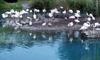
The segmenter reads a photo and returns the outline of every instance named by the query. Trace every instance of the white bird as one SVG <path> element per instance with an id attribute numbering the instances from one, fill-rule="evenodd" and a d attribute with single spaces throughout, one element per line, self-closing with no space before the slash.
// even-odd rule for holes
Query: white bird
<path id="1" fill-rule="evenodd" d="M 95 28 L 95 29 L 100 31 L 100 28 Z"/>
<path id="2" fill-rule="evenodd" d="M 26 18 L 31 20 L 33 18 L 30 17 L 28 17 Z"/>
<path id="3" fill-rule="evenodd" d="M 10 12 L 13 13 L 15 12 L 14 9 L 11 9 Z"/>
<path id="4" fill-rule="evenodd" d="M 80 17 L 81 17 L 79 13 L 75 13 L 75 17 L 79 18 Z"/>
<path id="5" fill-rule="evenodd" d="M 29 10 L 30 9 L 26 9 L 27 13 Z"/>
<path id="6" fill-rule="evenodd" d="M 29 13 L 27 11 L 23 10 L 19 12 L 21 13 L 19 14 L 24 14 Z"/>
<path id="7" fill-rule="evenodd" d="M 34 11 L 30 10 L 30 14 L 31 13 Z"/>
<path id="8" fill-rule="evenodd" d="M 37 19 L 37 16 L 34 12 L 33 17 L 35 19 Z"/>
<path id="9" fill-rule="evenodd" d="M 100 23 L 96 22 L 95 24 L 94 22 L 94 27 L 96 27 L 100 26 Z"/>
<path id="10" fill-rule="evenodd" d="M 54 13 L 60 13 L 56 7 L 54 10 Z"/>
<path id="11" fill-rule="evenodd" d="M 73 26 L 75 24 L 72 22 L 71 21 L 68 25 L 68 27 Z"/>
<path id="12" fill-rule="evenodd" d="M 75 19 L 75 16 L 71 15 L 73 16 L 69 16 L 69 19 Z"/>
<path id="13" fill-rule="evenodd" d="M 92 17 L 92 20 L 95 20 L 95 17 Z"/>
<path id="14" fill-rule="evenodd" d="M 80 29 L 80 30 L 84 30 L 88 29 L 88 27 L 82 26 Z"/>
<path id="15" fill-rule="evenodd" d="M 80 14 L 80 10 L 75 10 L 77 11 L 75 12 Z"/>
<path id="16" fill-rule="evenodd" d="M 46 11 L 46 9 L 43 9 L 42 12 L 45 13 Z"/>
<path id="17" fill-rule="evenodd" d="M 73 20 L 77 23 L 81 22 L 77 19 Z"/>
<path id="18" fill-rule="evenodd" d="M 91 25 L 90 22 L 87 22 L 83 24 L 83 25 L 80 29 L 80 30 L 84 30 L 88 29 Z"/>
<path id="19" fill-rule="evenodd" d="M 93 17 L 93 14 L 90 13 L 89 16 L 92 17 Z"/>
<path id="20" fill-rule="evenodd" d="M 7 11 L 8 12 L 4 12 L 7 14 L 11 14 L 11 12 Z"/>
<path id="21" fill-rule="evenodd" d="M 73 13 L 73 10 L 69 9 L 68 13 L 69 11 L 69 13 Z"/>
<path id="22" fill-rule="evenodd" d="M 23 18 L 22 14 L 21 16 L 20 14 L 19 18 Z"/>
<path id="23" fill-rule="evenodd" d="M 29 25 L 32 25 L 32 21 L 29 21 Z"/>
<path id="24" fill-rule="evenodd" d="M 22 26 L 22 24 L 20 24 L 17 20 L 16 22 L 17 26 Z"/>
<path id="25" fill-rule="evenodd" d="M 34 9 L 34 12 L 39 13 L 41 11 L 38 9 Z"/>
<path id="26" fill-rule="evenodd" d="M 41 26 L 46 26 L 47 23 L 45 22 L 41 24 L 43 25 Z"/>
<path id="27" fill-rule="evenodd" d="M 49 11 L 53 14 L 54 13 L 60 13 L 57 8 L 53 9 Z"/>
<path id="28" fill-rule="evenodd" d="M 63 9 L 63 6 L 60 6 L 61 9 Z"/>
<path id="29" fill-rule="evenodd" d="M 7 18 L 8 16 L 8 14 L 4 14 L 3 12 L 2 17 L 3 18 Z"/>
<path id="30" fill-rule="evenodd" d="M 83 24 L 83 26 L 90 27 L 91 23 L 90 25 L 90 22 L 87 22 Z"/>
<path id="31" fill-rule="evenodd" d="M 93 14 L 90 13 L 89 16 L 93 19 L 91 20 L 95 20 L 95 16 L 94 18 Z"/>
<path id="32" fill-rule="evenodd" d="M 50 26 L 53 24 L 50 22 L 47 24 Z"/>
<path id="33" fill-rule="evenodd" d="M 91 21 L 91 18 L 89 17 L 86 19 L 89 21 Z"/>
<path id="34" fill-rule="evenodd" d="M 49 17 L 53 17 L 53 13 L 49 13 L 49 15 L 48 13 Z"/>
<path id="35" fill-rule="evenodd" d="M 61 13 L 66 14 L 66 10 L 65 10 Z"/>

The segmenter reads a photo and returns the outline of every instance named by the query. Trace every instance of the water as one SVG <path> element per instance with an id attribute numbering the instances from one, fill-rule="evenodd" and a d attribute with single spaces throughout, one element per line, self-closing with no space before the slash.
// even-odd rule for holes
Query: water
<path id="1" fill-rule="evenodd" d="M 0 30 L 0 60 L 100 60 L 100 41 L 94 39 L 94 40 L 89 39 L 83 43 L 81 43 L 80 39 L 74 39 L 71 43 L 69 40 L 68 35 L 67 37 L 68 33 L 66 32 L 33 32 L 15 31 L 11 30 L 13 31 Z"/>

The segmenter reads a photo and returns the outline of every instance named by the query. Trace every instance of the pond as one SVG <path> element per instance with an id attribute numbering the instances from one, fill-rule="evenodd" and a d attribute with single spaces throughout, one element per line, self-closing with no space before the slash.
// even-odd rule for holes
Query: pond
<path id="1" fill-rule="evenodd" d="M 99 39 L 88 39 L 83 43 L 82 44 L 81 39 L 75 39 L 71 42 L 68 36 L 68 33 L 66 32 L 34 32 L 18 31 L 14 31 L 9 29 L 9 31 L 6 31 L 6 29 L 2 28 L 1 27 L 2 31 L 0 29 L 0 60 L 100 60 L 100 43 Z"/>

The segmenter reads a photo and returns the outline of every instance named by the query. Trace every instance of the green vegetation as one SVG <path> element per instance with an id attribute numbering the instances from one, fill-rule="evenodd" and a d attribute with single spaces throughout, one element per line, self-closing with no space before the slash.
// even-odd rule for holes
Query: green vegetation
<path id="1" fill-rule="evenodd" d="M 18 1 L 17 3 L 8 3 L 3 0 L 0 0 L 0 10 L 4 9 L 2 10 L 7 9 L 7 10 L 12 9 L 17 9 L 17 10 L 22 8 L 21 4 L 22 3 Z"/>
<path id="2" fill-rule="evenodd" d="M 94 13 L 97 15 L 100 14 L 99 7 L 100 7 L 99 0 L 28 0 L 27 2 L 31 3 L 30 4 L 30 7 L 33 8 L 35 8 L 33 7 L 41 9 L 45 8 L 49 10 L 50 9 L 56 7 L 62 6 L 67 9 L 75 9 L 73 10 L 78 9 L 80 9 L 82 11 L 86 11 Z M 22 2 L 23 2 L 27 0 L 18 0 L 18 2 L 14 3 L 8 3 L 3 0 L 0 0 L 0 9 L 12 9 L 10 8 L 17 9 L 22 9 Z"/>

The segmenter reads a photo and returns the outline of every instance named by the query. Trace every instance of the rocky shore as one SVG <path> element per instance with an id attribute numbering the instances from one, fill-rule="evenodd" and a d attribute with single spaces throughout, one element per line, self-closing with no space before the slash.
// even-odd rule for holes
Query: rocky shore
<path id="1" fill-rule="evenodd" d="M 60 10 L 56 8 L 55 9 L 51 9 L 50 12 L 47 12 L 46 9 L 43 9 L 43 10 L 41 13 L 39 9 L 29 10 L 31 9 L 29 9 L 18 11 L 13 10 L 13 9 L 2 14 L 3 21 L 5 21 L 5 24 L 4 22 L 3 27 L 12 27 L 16 30 L 21 29 L 19 30 L 34 31 L 82 31 L 80 32 L 84 33 L 89 36 L 91 37 L 93 37 L 89 35 L 96 35 L 95 38 L 97 35 L 97 31 L 100 31 L 100 18 L 95 18 L 92 13 L 81 14 L 80 10 L 76 10 L 76 12 L 72 11 L 74 10 L 69 9 L 68 12 L 66 9 L 65 11 L 63 7 L 60 7 Z M 92 32 L 96 32 L 93 34 L 91 34 L 90 31 Z M 100 32 L 99 35 L 100 37 Z"/>

